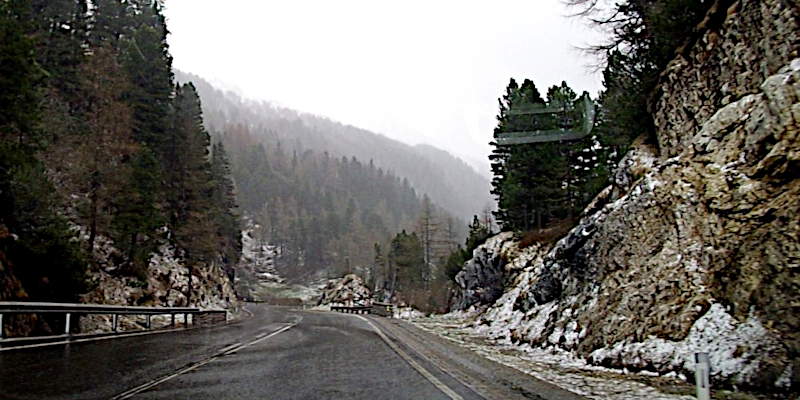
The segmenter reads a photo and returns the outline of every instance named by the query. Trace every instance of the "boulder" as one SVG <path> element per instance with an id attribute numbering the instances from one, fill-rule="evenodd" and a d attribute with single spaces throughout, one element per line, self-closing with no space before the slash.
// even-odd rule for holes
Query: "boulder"
<path id="1" fill-rule="evenodd" d="M 354 274 L 347 274 L 343 278 L 330 280 L 323 290 L 320 298 L 317 304 L 320 305 L 343 306 L 366 306 L 371 304 L 372 293 L 360 277 Z"/>

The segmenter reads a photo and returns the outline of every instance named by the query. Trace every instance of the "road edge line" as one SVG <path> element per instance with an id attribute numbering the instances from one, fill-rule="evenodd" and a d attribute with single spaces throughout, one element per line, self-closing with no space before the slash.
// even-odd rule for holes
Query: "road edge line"
<path id="1" fill-rule="evenodd" d="M 246 344 L 237 343 L 226 347 L 212 356 L 206 359 L 190 365 L 170 374 L 145 383 L 125 391 L 111 398 L 111 400 L 125 400 L 176 377 L 191 371 L 210 363 L 226 355 L 230 355 L 237 351 L 267 339 L 283 332 L 297 325 L 297 323 L 292 323 L 277 330 L 269 334 L 256 339 Z"/>
<path id="2" fill-rule="evenodd" d="M 50 346 L 98 341 L 124 338 L 174 332 L 189 331 L 193 329 L 202 329 L 199 327 L 197 328 L 180 328 L 162 329 L 125 333 L 111 334 L 87 338 L 71 339 L 53 342 L 49 342 L 26 345 L 4 347 L 0 348 L 0 352 L 17 350 L 34 348 Z"/>
<path id="3" fill-rule="evenodd" d="M 437 388 L 453 400 L 463 400 L 463 397 L 458 394 L 443 383 L 431 373 L 405 352 L 396 344 L 391 341 L 379 328 L 366 318 L 359 315 L 354 315 L 354 316 L 363 320 L 374 330 L 385 343 L 419 373 Z"/>

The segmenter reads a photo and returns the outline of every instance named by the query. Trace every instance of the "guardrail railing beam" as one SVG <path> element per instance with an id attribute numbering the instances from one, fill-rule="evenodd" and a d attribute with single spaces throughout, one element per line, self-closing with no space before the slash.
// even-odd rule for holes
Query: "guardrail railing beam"
<path id="1" fill-rule="evenodd" d="M 170 327 L 175 328 L 177 323 L 177 316 L 183 314 L 184 327 L 210 324 L 227 321 L 227 314 L 225 310 L 202 310 L 198 308 L 182 307 L 154 307 L 58 303 L 36 302 L 16 302 L 0 301 L 0 344 L 29 340 L 46 339 L 51 337 L 6 337 L 4 329 L 4 322 L 8 325 L 9 321 L 4 321 L 5 315 L 24 314 L 64 314 L 64 326 L 63 335 L 52 336 L 52 338 L 65 336 L 69 338 L 73 336 L 73 315 L 79 316 L 84 314 L 111 315 L 111 333 L 116 333 L 120 331 L 120 319 L 121 315 L 145 315 L 145 330 L 153 330 L 152 315 L 170 315 Z M 209 316 L 198 319 L 198 315 Z M 218 317 L 224 315 L 224 320 Z M 80 336 L 80 332 L 75 333 Z"/>

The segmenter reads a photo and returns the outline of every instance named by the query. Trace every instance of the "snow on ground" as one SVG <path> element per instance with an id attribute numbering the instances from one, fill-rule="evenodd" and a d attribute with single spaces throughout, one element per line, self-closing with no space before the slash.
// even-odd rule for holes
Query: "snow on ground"
<path id="1" fill-rule="evenodd" d="M 310 304 L 315 303 L 317 298 L 321 295 L 324 284 L 316 283 L 308 286 L 297 284 L 290 284 L 278 282 L 258 282 L 253 285 L 253 290 L 252 294 L 259 299 L 298 299 L 306 304 Z"/>
<path id="2" fill-rule="evenodd" d="M 692 386 L 678 380 L 641 374 L 622 374 L 615 370 L 589 365 L 583 360 L 574 357 L 568 353 L 493 342 L 470 326 L 473 319 L 480 313 L 476 310 L 427 317 L 414 317 L 409 321 L 420 328 L 440 336 L 496 362 L 503 364 L 591 399 L 604 400 L 633 400 L 637 399 L 658 400 L 685 400 L 694 399 Z"/>
<path id="3" fill-rule="evenodd" d="M 421 312 L 411 307 L 396 307 L 392 318 L 410 320 L 415 319 L 424 318 L 425 315 Z"/>

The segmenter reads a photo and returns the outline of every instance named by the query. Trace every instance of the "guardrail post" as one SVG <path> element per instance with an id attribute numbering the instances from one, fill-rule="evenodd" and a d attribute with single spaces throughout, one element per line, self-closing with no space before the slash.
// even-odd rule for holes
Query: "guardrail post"
<path id="1" fill-rule="evenodd" d="M 696 372 L 695 376 L 697 388 L 697 400 L 710 400 L 710 385 L 709 380 L 710 362 L 708 353 L 701 352 L 695 354 Z"/>
<path id="2" fill-rule="evenodd" d="M 151 329 L 151 315 L 147 314 L 149 315 L 146 315 L 146 329 L 149 330 Z"/>
<path id="3" fill-rule="evenodd" d="M 0 340 L 4 339 L 4 331 L 3 318 L 4 314 L 0 313 Z"/>
<path id="4" fill-rule="evenodd" d="M 175 328 L 175 315 L 173 312 L 171 315 L 171 328 Z"/>
<path id="5" fill-rule="evenodd" d="M 190 314 L 186 313 L 184 315 L 184 328 L 188 328 L 189 326 L 189 322 L 188 315 Z"/>
<path id="6" fill-rule="evenodd" d="M 112 317 L 112 326 L 113 332 L 117 332 L 118 330 L 118 314 L 113 314 Z"/>
<path id="7" fill-rule="evenodd" d="M 65 328 L 65 333 L 66 335 L 70 335 L 70 327 L 71 317 L 71 313 L 66 313 Z"/>

